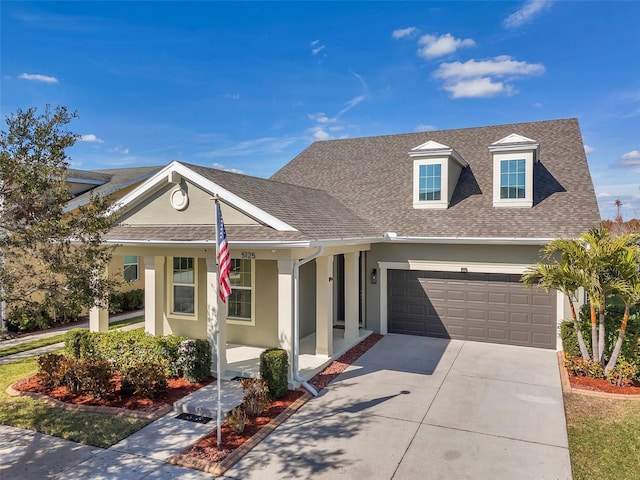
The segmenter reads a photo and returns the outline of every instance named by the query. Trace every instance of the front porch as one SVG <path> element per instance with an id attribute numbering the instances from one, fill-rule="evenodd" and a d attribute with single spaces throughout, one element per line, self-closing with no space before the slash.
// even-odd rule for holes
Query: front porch
<path id="1" fill-rule="evenodd" d="M 333 357 L 316 354 L 316 333 L 310 334 L 300 340 L 299 363 L 299 374 L 307 382 L 334 359 L 338 357 L 374 332 L 360 328 L 358 332 L 358 338 L 351 341 L 345 339 L 345 329 L 333 327 Z M 259 359 L 261 354 L 266 348 L 255 347 L 236 344 L 227 344 L 226 350 L 227 360 L 227 367 L 223 376 L 224 380 L 236 377 L 259 377 Z"/>

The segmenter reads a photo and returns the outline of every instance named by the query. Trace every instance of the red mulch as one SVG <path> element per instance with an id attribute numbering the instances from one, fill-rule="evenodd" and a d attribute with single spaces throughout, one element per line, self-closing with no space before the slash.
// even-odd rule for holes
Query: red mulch
<path id="1" fill-rule="evenodd" d="M 14 385 L 15 390 L 40 393 L 64 402 L 77 405 L 90 405 L 116 407 L 147 412 L 153 412 L 168 404 L 172 404 L 181 398 L 212 382 L 214 378 L 210 377 L 205 382 L 191 383 L 183 378 L 173 378 L 168 380 L 168 387 L 167 391 L 157 395 L 153 398 L 148 398 L 137 395 L 123 395 L 120 389 L 120 377 L 113 377 L 111 381 L 117 386 L 113 395 L 105 399 L 97 399 L 85 394 L 72 394 L 67 387 L 57 387 L 49 390 L 42 385 L 38 377 L 34 375 L 21 381 Z"/>
<path id="2" fill-rule="evenodd" d="M 632 395 L 640 395 L 640 382 L 635 381 L 629 386 L 621 387 L 613 385 L 606 379 L 586 377 L 582 376 L 571 376 L 570 374 L 569 378 L 572 388 L 576 388 L 609 393 Z"/>
<path id="3" fill-rule="evenodd" d="M 235 434 L 225 421 L 221 429 L 222 445 L 219 451 L 217 447 L 217 434 L 215 430 L 195 445 L 186 450 L 183 454 L 192 457 L 214 463 L 221 461 L 250 438 L 273 419 L 292 404 L 298 398 L 302 395 L 303 391 L 289 391 L 286 396 L 276 402 L 272 402 L 262 415 L 254 419 L 250 419 L 242 434 Z M 319 391 L 325 387 L 357 359 L 381 339 L 383 335 L 373 334 L 352 348 L 311 379 L 309 383 Z"/>
<path id="4" fill-rule="evenodd" d="M 312 378 L 309 383 L 318 391 L 323 389 L 349 366 L 369 349 L 384 337 L 378 334 L 373 334 L 352 348 L 336 360 L 330 364 L 321 372 Z"/>
<path id="5" fill-rule="evenodd" d="M 183 453 L 186 455 L 211 462 L 220 462 L 234 450 L 239 447 L 247 441 L 262 428 L 281 413 L 304 393 L 299 390 L 294 391 L 288 391 L 284 397 L 278 400 L 271 402 L 265 411 L 258 417 L 249 419 L 242 434 L 236 434 L 226 422 L 222 425 L 221 430 L 222 445 L 219 451 L 217 447 L 217 431 L 215 430 Z"/>

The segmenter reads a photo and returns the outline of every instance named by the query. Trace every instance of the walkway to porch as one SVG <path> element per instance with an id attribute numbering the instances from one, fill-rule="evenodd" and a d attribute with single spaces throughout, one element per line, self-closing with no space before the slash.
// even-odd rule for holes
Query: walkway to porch
<path id="1" fill-rule="evenodd" d="M 228 379 L 236 377 L 259 377 L 259 357 L 265 348 L 247 346 L 235 344 L 227 344 L 227 368 L 223 378 Z M 332 359 L 326 356 L 315 354 L 316 336 L 314 333 L 300 339 L 299 372 L 303 379 L 308 380 L 323 369 Z M 333 328 L 333 341 L 334 359 L 338 357 L 360 341 L 370 335 L 372 331 L 360 328 L 358 341 L 348 344 L 344 337 L 344 329 Z"/>

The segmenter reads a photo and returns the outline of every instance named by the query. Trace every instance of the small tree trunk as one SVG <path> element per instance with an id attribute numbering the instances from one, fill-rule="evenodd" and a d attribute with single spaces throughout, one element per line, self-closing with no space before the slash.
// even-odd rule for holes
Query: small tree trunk
<path id="1" fill-rule="evenodd" d="M 606 332 L 605 329 L 605 312 L 604 301 L 600 307 L 599 322 L 598 347 L 599 353 L 599 357 L 597 357 L 601 364 L 604 364 L 605 337 Z"/>
<path id="2" fill-rule="evenodd" d="M 578 321 L 573 301 L 569 295 L 566 295 L 569 301 L 572 319 L 577 336 L 579 346 L 581 353 L 582 358 L 585 360 L 590 360 L 590 356 L 582 335 Z"/>
<path id="3" fill-rule="evenodd" d="M 625 309 L 622 322 L 620 328 L 618 338 L 610 358 L 604 371 L 606 377 L 614 367 L 615 368 L 617 362 L 624 338 L 626 330 L 629 317 L 629 306 L 625 305 Z"/>
<path id="4" fill-rule="evenodd" d="M 599 354 L 598 345 L 599 345 L 598 338 L 598 333 L 595 307 L 592 302 L 590 305 L 591 327 L 592 339 L 591 337 L 592 349 L 592 358 L 595 360 L 599 358 Z"/>

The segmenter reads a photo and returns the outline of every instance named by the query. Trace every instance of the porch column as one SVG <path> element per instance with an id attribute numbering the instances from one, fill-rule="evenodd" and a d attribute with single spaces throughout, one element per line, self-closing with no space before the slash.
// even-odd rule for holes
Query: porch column
<path id="1" fill-rule="evenodd" d="M 207 339 L 211 345 L 212 355 L 212 372 L 215 376 L 217 368 L 217 356 L 216 351 L 219 337 L 220 349 L 219 355 L 220 361 L 220 370 L 223 378 L 227 367 L 226 346 L 226 316 L 221 308 L 218 295 L 217 268 L 217 263 L 216 258 L 211 256 L 206 258 L 207 270 L 206 277 L 207 327 Z"/>
<path id="2" fill-rule="evenodd" d="M 333 255 L 316 258 L 316 355 L 320 355 L 333 356 L 333 287 L 332 283 L 333 279 Z"/>
<path id="3" fill-rule="evenodd" d="M 345 339 L 348 344 L 356 341 L 359 337 L 359 308 L 360 304 L 359 297 L 359 260 L 360 252 L 344 253 L 345 263 L 345 318 Z"/>
<path id="4" fill-rule="evenodd" d="M 287 352 L 289 359 L 289 368 L 288 377 L 290 382 L 293 381 L 293 351 L 292 347 L 293 343 L 293 321 L 292 308 L 293 304 L 292 285 L 293 260 L 278 260 L 278 331 L 279 347 Z"/>
<path id="5" fill-rule="evenodd" d="M 109 323 L 108 300 L 103 308 L 98 307 L 94 306 L 90 308 L 89 315 L 89 328 L 91 332 L 108 332 Z M 102 272 L 96 272 L 95 275 L 101 275 L 105 277 L 108 276 L 108 267 Z"/>
<path id="6" fill-rule="evenodd" d="M 164 264 L 165 266 L 165 257 L 161 256 L 144 256 L 145 272 L 145 332 L 155 336 L 162 336 L 164 332 L 163 325 L 164 317 L 164 313 L 166 306 Z"/>

